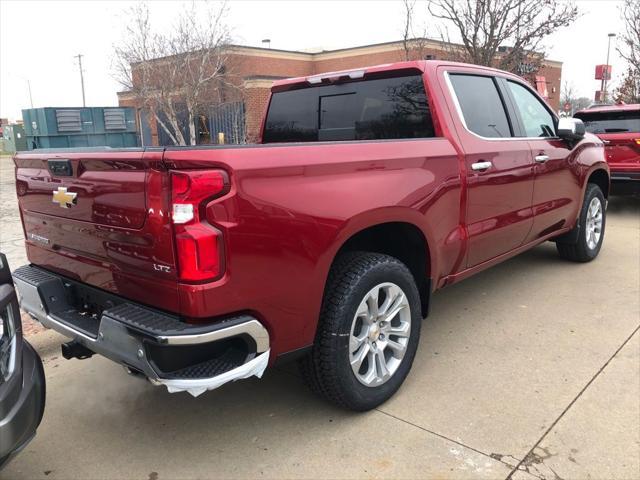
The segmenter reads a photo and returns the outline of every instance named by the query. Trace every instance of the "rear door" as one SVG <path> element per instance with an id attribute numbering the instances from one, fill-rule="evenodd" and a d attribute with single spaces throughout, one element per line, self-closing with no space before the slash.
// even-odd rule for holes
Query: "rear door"
<path id="1" fill-rule="evenodd" d="M 533 189 L 533 166 L 530 147 L 526 139 L 516 138 L 513 124 L 507 112 L 511 108 L 499 87 L 497 78 L 483 74 L 476 74 L 470 70 L 466 72 L 451 71 L 447 74 L 464 128 L 459 133 L 465 152 L 467 183 L 466 221 L 469 237 L 467 267 L 472 267 L 508 252 L 522 245 L 532 226 L 531 204 Z"/>
<path id="2" fill-rule="evenodd" d="M 27 255 L 31 262 L 71 278 L 141 302 L 170 310 L 178 310 L 173 238 L 168 212 L 169 204 L 169 177 L 162 161 L 163 150 L 144 151 L 140 149 L 111 150 L 105 149 L 95 151 L 88 150 L 20 153 L 14 159 L 16 166 L 16 189 L 25 231 Z"/>
<path id="3" fill-rule="evenodd" d="M 548 234 L 565 226 L 575 216 L 578 206 L 575 200 L 581 198 L 581 186 L 576 180 L 571 168 L 572 152 L 567 143 L 556 136 L 557 119 L 545 102 L 526 84 L 510 79 L 504 79 L 505 90 L 512 99 L 521 136 L 527 140 L 532 150 L 535 176 L 532 205 L 534 218 L 532 228 L 526 240 L 528 242 Z"/>

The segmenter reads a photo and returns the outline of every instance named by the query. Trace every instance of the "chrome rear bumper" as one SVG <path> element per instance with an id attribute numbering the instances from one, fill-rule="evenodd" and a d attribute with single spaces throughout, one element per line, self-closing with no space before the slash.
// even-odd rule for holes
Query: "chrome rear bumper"
<path id="1" fill-rule="evenodd" d="M 263 325 L 256 319 L 247 315 L 238 315 L 207 326 L 186 324 L 173 315 L 146 307 L 29 264 L 12 273 L 22 309 L 44 325 L 74 340 L 91 351 L 102 355 L 126 367 L 129 372 L 141 374 L 157 385 L 165 385 L 170 392 L 187 391 L 195 396 L 234 380 L 255 376 L 261 377 L 269 361 L 269 336 Z M 85 309 L 86 303 L 102 305 L 106 308 Z M 87 298 L 96 300 L 87 303 Z"/>

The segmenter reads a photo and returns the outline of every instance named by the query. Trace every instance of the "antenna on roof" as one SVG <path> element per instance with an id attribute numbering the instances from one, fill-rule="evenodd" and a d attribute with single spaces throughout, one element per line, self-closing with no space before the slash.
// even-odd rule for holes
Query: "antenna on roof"
<path id="1" fill-rule="evenodd" d="M 271 39 L 266 38 L 268 39 L 263 39 L 261 42 L 265 48 L 271 48 L 270 43 L 271 45 Z"/>

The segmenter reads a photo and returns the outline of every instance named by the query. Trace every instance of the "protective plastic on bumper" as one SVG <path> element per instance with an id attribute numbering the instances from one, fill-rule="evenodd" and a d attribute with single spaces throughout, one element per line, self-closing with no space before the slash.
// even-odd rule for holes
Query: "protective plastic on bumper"
<path id="1" fill-rule="evenodd" d="M 270 349 L 250 361 L 234 369 L 211 378 L 205 379 L 163 379 L 155 380 L 154 383 L 165 385 L 169 393 L 173 393 L 185 391 L 196 397 L 209 390 L 213 390 L 229 382 L 254 376 L 261 378 L 268 364 Z"/>

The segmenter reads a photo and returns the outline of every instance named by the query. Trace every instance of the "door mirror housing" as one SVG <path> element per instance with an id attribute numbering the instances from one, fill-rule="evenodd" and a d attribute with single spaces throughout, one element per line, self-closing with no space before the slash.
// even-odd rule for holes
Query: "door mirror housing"
<path id="1" fill-rule="evenodd" d="M 584 123 L 580 119 L 574 118 L 568 118 L 560 118 L 558 122 L 557 133 L 558 137 L 569 141 L 574 142 L 581 140 L 584 136 L 586 131 Z"/>

